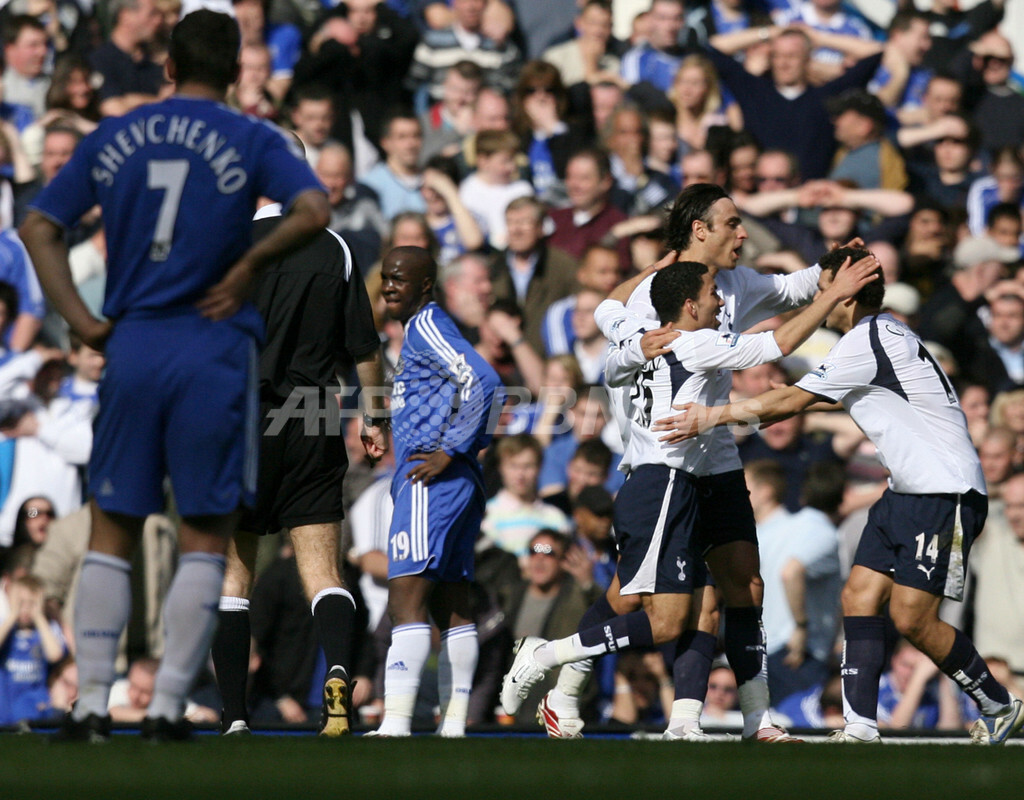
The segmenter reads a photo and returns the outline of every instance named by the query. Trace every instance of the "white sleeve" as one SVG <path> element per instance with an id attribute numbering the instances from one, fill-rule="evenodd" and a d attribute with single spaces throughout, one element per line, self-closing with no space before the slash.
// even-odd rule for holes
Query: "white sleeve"
<path id="1" fill-rule="evenodd" d="M 641 342 L 643 335 L 652 324 L 616 300 L 604 300 L 595 311 L 595 321 L 609 342 L 608 353 L 605 366 L 605 382 L 612 387 L 623 386 L 631 381 L 635 372 L 645 364 L 647 360 L 642 351 Z"/>
<path id="2" fill-rule="evenodd" d="M 737 267 L 730 276 L 735 282 L 736 307 L 733 329 L 740 332 L 747 330 L 761 321 L 810 303 L 818 289 L 818 281 L 821 271 L 819 266 L 814 266 L 786 275 L 763 274 L 747 267 Z M 722 274 L 728 274 L 720 272 L 718 280 L 722 281 Z"/>
<path id="3" fill-rule="evenodd" d="M 820 366 L 809 372 L 797 382 L 796 386 L 811 393 L 828 399 L 834 402 L 842 402 L 849 393 L 870 384 L 877 372 L 877 365 L 875 357 L 868 343 L 862 341 L 867 332 L 863 325 L 846 334 L 835 346 Z"/>
<path id="4" fill-rule="evenodd" d="M 681 335 L 673 344 L 673 349 L 685 368 L 693 370 L 704 371 L 719 369 L 745 369 L 782 358 L 782 353 L 771 331 L 752 335 L 743 335 L 713 330 L 701 330 Z"/>
<path id="5" fill-rule="evenodd" d="M 97 408 L 94 403 L 82 401 L 72 404 L 59 414 L 39 413 L 40 426 L 37 435 L 39 441 L 51 449 L 62 459 L 70 465 L 83 466 L 89 463 L 93 441 L 93 421 Z"/>

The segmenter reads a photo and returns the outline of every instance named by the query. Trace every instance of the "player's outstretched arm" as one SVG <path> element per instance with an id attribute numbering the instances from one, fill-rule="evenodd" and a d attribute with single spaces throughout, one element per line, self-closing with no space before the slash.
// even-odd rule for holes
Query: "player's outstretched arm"
<path id="1" fill-rule="evenodd" d="M 749 399 L 722 406 L 708 407 L 697 404 L 673 405 L 681 413 L 656 421 L 652 426 L 652 430 L 666 433 L 659 440 L 671 444 L 676 444 L 694 437 L 715 427 L 733 424 L 764 425 L 786 419 L 804 411 L 816 401 L 816 396 L 796 386 L 787 386 L 770 391 Z"/>
<path id="2" fill-rule="evenodd" d="M 111 323 L 97 319 L 88 309 L 74 284 L 68 258 L 68 249 L 63 237 L 63 230 L 57 223 L 31 209 L 18 232 L 36 269 L 41 286 L 56 310 L 83 342 L 94 349 L 102 350 L 112 329 Z"/>
<path id="3" fill-rule="evenodd" d="M 203 315 L 214 320 L 226 319 L 238 311 L 247 293 L 253 277 L 265 267 L 308 242 L 330 223 L 330 207 L 325 193 L 317 189 L 309 189 L 299 194 L 282 220 L 270 233 L 255 244 L 232 266 L 221 281 L 211 288 L 197 306 Z"/>

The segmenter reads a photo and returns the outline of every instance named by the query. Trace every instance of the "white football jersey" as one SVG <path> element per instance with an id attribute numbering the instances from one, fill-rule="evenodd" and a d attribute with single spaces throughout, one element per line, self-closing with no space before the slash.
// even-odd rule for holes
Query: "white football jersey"
<path id="1" fill-rule="evenodd" d="M 719 316 L 719 331 L 726 333 L 741 333 L 760 322 L 773 316 L 805 305 L 811 301 L 817 291 L 820 267 L 816 266 L 787 275 L 765 275 L 746 267 L 716 271 L 715 282 L 724 304 Z M 701 474 L 720 474 L 742 468 L 734 438 L 728 428 L 723 427 L 710 430 L 704 449 L 707 454 Z M 638 285 L 626 303 L 634 316 L 647 321 L 647 329 L 659 327 L 659 321 L 650 299 L 651 275 Z M 610 395 L 617 417 L 622 417 L 617 408 L 629 408 L 629 394 L 621 388 L 610 387 Z M 612 349 L 627 341 L 627 337 L 615 337 L 602 327 Z M 625 472 L 631 467 L 629 446 L 618 468 Z M 636 341 L 628 340 L 635 353 L 639 353 L 639 334 L 634 330 L 632 334 Z M 731 387 L 731 377 L 726 373 L 728 379 L 724 402 L 728 402 L 728 394 Z M 746 366 L 753 366 L 774 359 L 766 358 Z M 640 360 L 635 368 L 640 369 L 645 360 Z M 717 399 L 711 405 L 723 403 Z M 734 366 L 723 369 L 739 369 Z"/>
<path id="2" fill-rule="evenodd" d="M 864 318 L 839 341 L 821 365 L 803 377 L 796 385 L 809 392 L 843 404 L 862 431 L 875 445 L 881 460 L 890 472 L 889 485 L 893 491 L 907 494 L 964 493 L 972 489 L 987 494 L 980 463 L 968 433 L 965 417 L 950 381 L 915 332 L 887 313 Z"/>
<path id="3" fill-rule="evenodd" d="M 639 346 L 639 337 L 634 335 L 643 321 L 620 303 L 611 300 L 602 302 L 594 316 L 614 345 L 606 365 L 606 380 L 610 387 L 626 387 L 628 391 L 626 450 L 623 459 L 633 467 L 645 464 L 661 464 L 699 476 L 712 474 L 712 468 L 724 462 L 716 449 L 714 430 L 676 445 L 670 445 L 658 440 L 664 433 L 651 430 L 651 423 L 674 414 L 673 405 L 691 402 L 707 406 L 728 404 L 732 382 L 730 370 L 747 368 L 780 358 L 782 354 L 772 332 L 744 335 L 716 330 L 683 331 L 670 345 L 671 352 L 647 362 Z M 731 469 L 740 469 L 741 465 L 734 446 L 732 452 L 735 463 L 729 465 Z M 656 323 L 646 321 L 648 327 L 658 327 Z M 612 338 L 627 334 L 627 339 Z"/>

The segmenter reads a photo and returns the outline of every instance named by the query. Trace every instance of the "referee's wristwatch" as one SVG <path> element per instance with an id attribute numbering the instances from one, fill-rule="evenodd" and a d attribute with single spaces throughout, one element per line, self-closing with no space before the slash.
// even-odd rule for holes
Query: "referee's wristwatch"
<path id="1" fill-rule="evenodd" d="M 363 415 L 363 425 L 368 428 L 376 427 L 383 428 L 388 427 L 390 423 L 390 418 L 382 416 L 380 417 L 375 417 L 365 413 Z"/>

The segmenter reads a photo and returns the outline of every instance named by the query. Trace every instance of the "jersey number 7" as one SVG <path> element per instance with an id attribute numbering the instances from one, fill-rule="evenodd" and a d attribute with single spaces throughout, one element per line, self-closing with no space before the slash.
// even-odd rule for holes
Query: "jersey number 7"
<path id="1" fill-rule="evenodd" d="M 173 238 L 175 224 L 184 187 L 189 171 L 189 162 L 183 158 L 173 160 L 150 160 L 147 165 L 147 189 L 164 190 L 164 194 L 159 210 L 149 255 L 152 261 L 161 262 L 166 261 L 170 254 Z"/>

